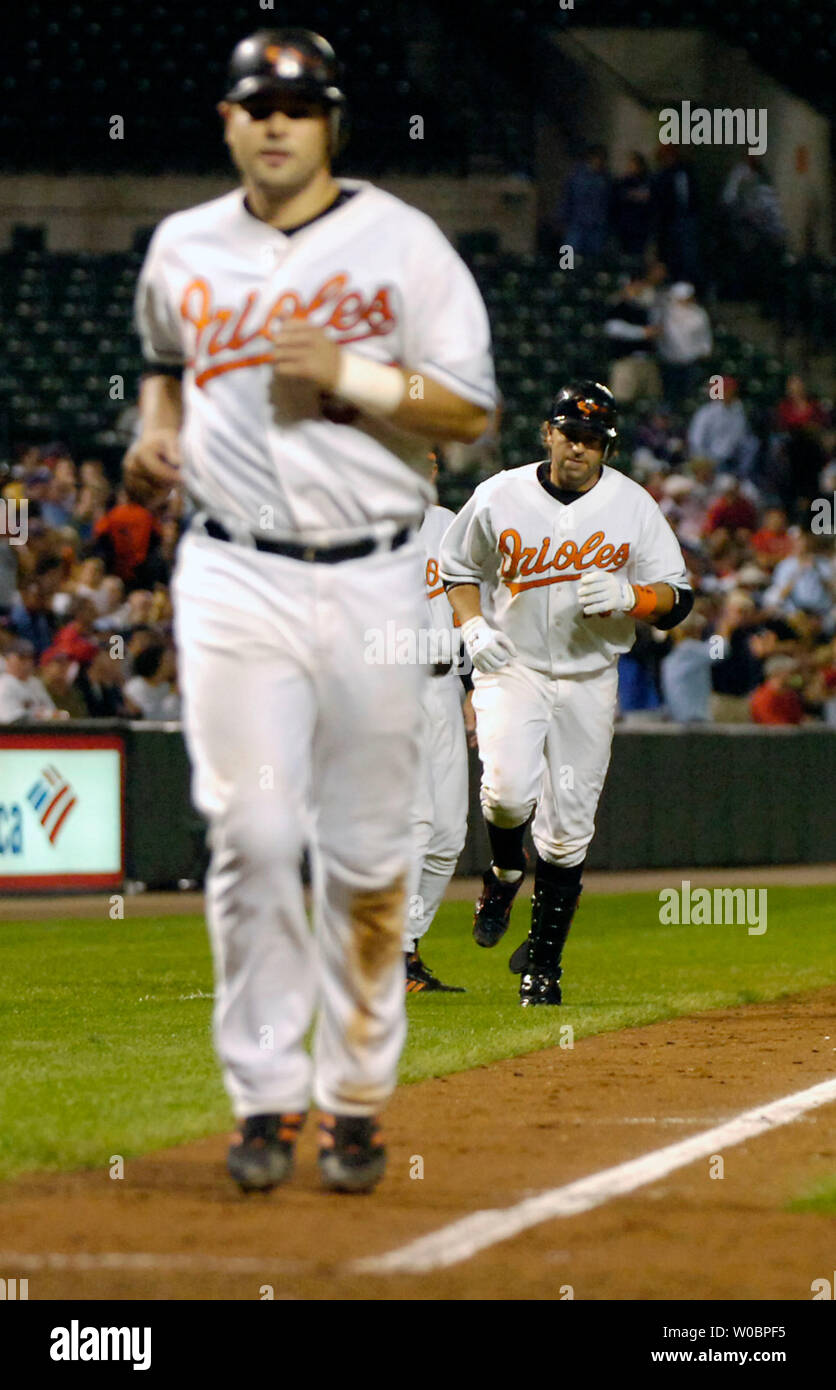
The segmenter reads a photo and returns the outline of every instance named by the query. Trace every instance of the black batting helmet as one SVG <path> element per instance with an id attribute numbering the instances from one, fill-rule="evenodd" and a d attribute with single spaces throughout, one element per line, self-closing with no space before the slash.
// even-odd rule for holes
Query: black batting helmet
<path id="1" fill-rule="evenodd" d="M 571 383 L 561 388 L 555 396 L 549 418 L 551 423 L 562 430 L 564 425 L 582 426 L 587 431 L 598 436 L 603 441 L 603 459 L 607 458 L 614 447 L 618 436 L 617 425 L 617 410 L 615 398 L 607 387 L 595 381 L 588 380 Z"/>
<path id="2" fill-rule="evenodd" d="M 303 100 L 319 102 L 329 111 L 331 119 L 332 151 L 337 151 L 345 141 L 345 96 L 339 85 L 338 66 L 332 46 L 321 36 L 307 29 L 285 28 L 258 31 L 240 41 L 231 55 L 225 101 L 244 104 L 254 98 L 270 94 L 294 95 Z"/>

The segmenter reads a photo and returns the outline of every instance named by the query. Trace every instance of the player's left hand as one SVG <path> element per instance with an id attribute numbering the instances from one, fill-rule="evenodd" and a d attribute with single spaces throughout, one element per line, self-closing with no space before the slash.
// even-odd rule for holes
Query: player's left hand
<path id="1" fill-rule="evenodd" d="M 301 321 L 288 320 L 277 326 L 273 339 L 273 359 L 277 376 L 308 380 L 329 391 L 334 390 L 338 377 L 341 347 L 329 338 L 323 329 Z"/>
<path id="2" fill-rule="evenodd" d="M 612 573 L 592 569 L 584 572 L 578 584 L 578 597 L 584 616 L 603 615 L 628 612 L 636 605 L 636 597 L 633 588 L 627 581 Z"/>

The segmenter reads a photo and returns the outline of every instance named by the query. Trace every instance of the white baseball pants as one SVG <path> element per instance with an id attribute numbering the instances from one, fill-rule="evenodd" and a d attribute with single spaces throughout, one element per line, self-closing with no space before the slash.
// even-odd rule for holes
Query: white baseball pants
<path id="1" fill-rule="evenodd" d="M 531 835 L 538 853 L 545 861 L 570 867 L 583 861 L 594 832 L 595 814 L 609 764 L 617 696 L 617 666 L 592 674 L 555 679 L 513 661 L 493 674 L 474 672 L 474 708 L 480 757 L 482 761 L 481 804 L 486 819 L 499 826 L 512 827 L 525 823 L 536 806 Z"/>
<path id="2" fill-rule="evenodd" d="M 174 582 L 185 734 L 193 763 L 193 799 L 210 821 L 211 865 L 207 883 L 207 916 L 216 976 L 214 1037 L 236 1116 L 307 1109 L 311 1098 L 326 1111 L 365 1116 L 376 1112 L 394 1088 L 405 1032 L 403 938 L 413 851 L 412 808 L 418 771 L 421 692 L 426 676 L 418 665 L 370 665 L 365 658 L 372 630 L 389 622 L 417 629 L 423 613 L 423 555 L 416 544 L 333 565 L 300 562 L 190 533 L 181 544 Z M 314 883 L 314 933 L 306 918 L 299 864 L 306 844 L 310 848 Z M 318 1005 L 312 1060 L 303 1044 Z"/>
<path id="3" fill-rule="evenodd" d="M 404 948 L 408 952 L 428 931 L 452 877 L 466 838 L 468 803 L 468 756 L 462 709 L 461 684 L 457 675 L 428 679 L 424 692 L 419 789 L 414 808 L 415 849 L 417 858 L 417 878 L 412 887 Z"/>

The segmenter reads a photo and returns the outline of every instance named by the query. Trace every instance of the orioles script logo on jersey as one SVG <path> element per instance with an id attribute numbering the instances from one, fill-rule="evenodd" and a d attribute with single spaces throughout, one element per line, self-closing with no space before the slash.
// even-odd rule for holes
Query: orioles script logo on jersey
<path id="1" fill-rule="evenodd" d="M 540 546 L 524 547 L 520 533 L 511 527 L 500 534 L 499 549 L 503 556 L 500 577 L 514 596 L 524 590 L 561 582 L 578 580 L 583 572 L 594 567 L 613 571 L 622 568 L 627 562 L 630 552 L 629 543 L 622 543 L 617 547 L 607 542 L 604 531 L 596 531 L 579 546 L 575 541 L 567 539 L 560 542 L 552 555 L 553 540 L 548 536 L 543 538 Z M 527 576 L 521 582 L 517 576 Z"/>
<path id="2" fill-rule="evenodd" d="M 271 344 L 282 322 L 289 319 L 302 320 L 332 331 L 330 336 L 341 346 L 390 333 L 397 321 L 390 302 L 392 286 L 379 286 L 370 299 L 350 287 L 350 275 L 339 273 L 328 278 L 307 300 L 295 290 L 284 289 L 266 309 L 256 310 L 259 294 L 255 291 L 248 293 L 240 309 L 214 305 L 212 288 L 204 278 L 194 278 L 184 290 L 180 305 L 180 315 L 195 331 L 193 355 L 189 365 L 195 369 L 195 384 L 200 388 L 213 377 L 229 371 L 268 364 L 273 356 L 264 344 Z"/>

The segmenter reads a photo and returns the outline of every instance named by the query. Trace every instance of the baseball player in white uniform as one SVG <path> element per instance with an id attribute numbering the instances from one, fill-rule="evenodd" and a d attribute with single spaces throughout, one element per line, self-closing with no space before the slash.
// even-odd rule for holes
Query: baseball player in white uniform
<path id="1" fill-rule="evenodd" d="M 550 458 L 496 475 L 480 485 L 447 531 L 441 545 L 441 572 L 474 666 L 474 705 L 482 769 L 481 800 L 493 856 L 474 917 L 474 937 L 481 946 L 494 946 L 506 931 L 525 869 L 523 835 L 530 818 L 537 857 L 529 936 L 511 957 L 511 970 L 521 974 L 521 1005 L 561 1004 L 561 956 L 581 891 L 582 870 L 609 761 L 616 704 L 618 656 L 633 646 L 636 618 L 670 629 L 687 616 L 693 601 L 679 544 L 651 494 L 605 463 L 617 439 L 616 407 L 611 393 L 597 382 L 580 382 L 560 390 L 545 428 Z"/>
<path id="2" fill-rule="evenodd" d="M 423 555 L 414 535 L 433 496 L 426 439 L 476 440 L 487 426 L 496 399 L 486 311 L 469 272 L 430 218 L 365 182 L 333 179 L 330 160 L 340 141 L 344 99 L 331 46 L 307 30 L 270 30 L 243 39 L 232 54 L 228 89 L 219 109 L 242 188 L 164 220 L 154 234 L 137 288 L 137 320 L 148 366 L 140 394 L 141 433 L 125 460 L 129 482 L 165 490 L 182 481 L 196 511 L 178 555 L 174 585 L 186 732 L 196 803 L 209 819 L 212 857 L 207 884 L 207 915 L 216 971 L 215 1039 L 240 1131 L 227 1163 L 242 1190 L 273 1188 L 292 1172 L 295 1140 L 312 1098 L 321 1110 L 319 1165 L 324 1185 L 337 1190 L 367 1190 L 381 1178 L 385 1160 L 376 1116 L 393 1088 L 405 1034 L 404 939 L 424 669 L 415 664 L 368 662 L 368 630 L 421 625 Z M 303 847 L 310 849 L 314 887 L 314 933 L 307 926 L 300 869 Z M 312 1059 L 303 1044 L 315 1013 L 317 1022 Z"/>
<path id="3" fill-rule="evenodd" d="M 427 509 L 418 537 L 425 552 L 425 578 L 430 655 L 436 672 L 425 686 L 422 703 L 421 769 L 414 811 L 417 875 L 414 893 L 410 893 L 410 906 L 404 943 L 407 993 L 464 992 L 463 988 L 443 984 L 423 961 L 419 948 L 435 917 L 454 872 L 466 838 L 468 801 L 468 756 L 463 708 L 467 697 L 461 681 L 461 642 L 439 570 L 440 541 L 456 515 L 448 509 L 434 504 Z"/>

